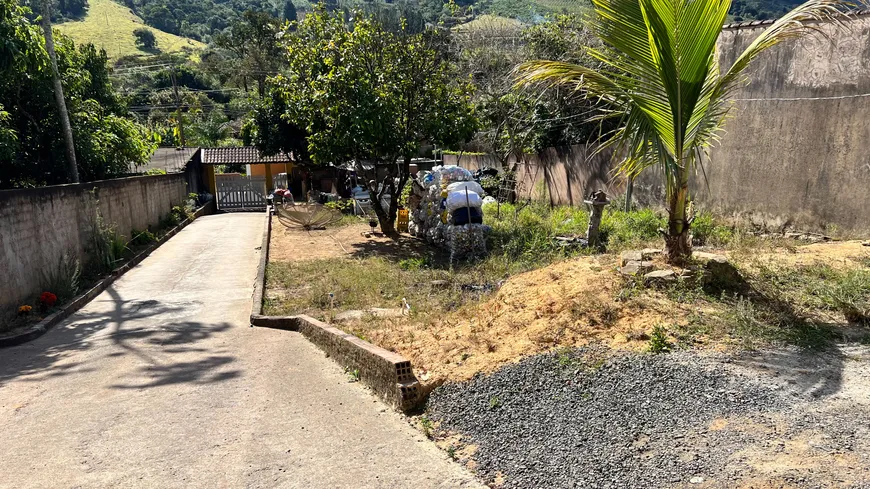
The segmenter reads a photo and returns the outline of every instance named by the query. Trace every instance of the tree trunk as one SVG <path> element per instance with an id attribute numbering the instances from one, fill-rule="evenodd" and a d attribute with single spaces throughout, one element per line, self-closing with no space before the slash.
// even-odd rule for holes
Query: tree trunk
<path id="1" fill-rule="evenodd" d="M 689 236 L 689 229 L 691 222 L 687 216 L 688 200 L 688 173 L 684 165 L 674 174 L 675 184 L 669 200 L 669 218 L 667 234 L 665 236 L 665 253 L 667 262 L 674 265 L 684 266 L 691 256 L 692 252 Z"/>
<path id="2" fill-rule="evenodd" d="M 46 43 L 46 49 L 49 55 L 51 65 L 54 88 L 55 100 L 59 115 L 66 149 L 67 169 L 68 176 L 70 183 L 79 183 L 79 178 L 73 136 L 58 68 L 50 19 L 50 5 L 49 0 L 43 0 L 42 5 L 43 9 L 41 22 L 44 32 Z"/>

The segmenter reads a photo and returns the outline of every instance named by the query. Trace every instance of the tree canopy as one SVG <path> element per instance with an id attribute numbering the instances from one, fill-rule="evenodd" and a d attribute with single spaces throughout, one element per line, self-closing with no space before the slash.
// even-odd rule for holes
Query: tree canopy
<path id="1" fill-rule="evenodd" d="M 63 142 L 54 99 L 51 70 L 41 29 L 29 19 L 29 10 L 16 4 L 15 0 L 0 0 L 0 116 L 0 189 L 68 182 Z M 89 44 L 77 47 L 67 38 L 55 32 L 55 41 L 59 67 L 74 136 L 79 173 L 82 180 L 95 180 L 127 173 L 131 167 L 146 162 L 156 145 L 145 129 L 128 117 L 125 105 L 110 84 L 106 53 Z"/>
<path id="2" fill-rule="evenodd" d="M 371 17 L 356 12 L 347 20 L 340 11 L 331 13 L 319 8 L 309 14 L 284 34 L 285 66 L 281 74 L 274 78 L 274 96 L 280 98 L 284 113 L 280 116 L 289 124 L 303 129 L 307 135 L 307 147 L 312 163 L 319 165 L 367 160 L 386 165 L 390 173 L 379 189 L 398 196 L 408 178 L 408 165 L 424 143 L 443 145 L 457 144 L 470 138 L 477 126 L 471 99 L 472 85 L 460 76 L 448 58 L 447 41 L 442 32 L 429 30 L 414 34 L 391 31 Z M 385 232 L 391 232 L 397 198 L 389 210 L 374 206 Z"/>

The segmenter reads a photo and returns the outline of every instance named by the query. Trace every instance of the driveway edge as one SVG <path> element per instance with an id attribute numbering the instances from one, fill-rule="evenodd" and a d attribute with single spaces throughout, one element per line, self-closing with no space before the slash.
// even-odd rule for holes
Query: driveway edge
<path id="1" fill-rule="evenodd" d="M 56 325 L 73 314 L 101 293 L 125 273 L 137 265 L 155 250 L 196 219 L 205 215 L 214 213 L 215 206 L 214 199 L 195 211 L 192 219 L 186 219 L 180 223 L 155 242 L 150 245 L 123 265 L 114 270 L 106 277 L 96 283 L 92 288 L 77 296 L 61 309 L 51 314 L 35 325 L 15 335 L 0 336 L 0 348 L 16 346 L 33 340 L 43 335 Z"/>
<path id="2" fill-rule="evenodd" d="M 267 208 L 259 266 L 252 296 L 252 306 L 250 318 L 251 326 L 297 331 L 347 370 L 353 378 L 371 389 L 382 401 L 396 409 L 405 412 L 415 410 L 423 398 L 421 386 L 414 374 L 410 361 L 400 355 L 363 340 L 338 328 L 305 315 L 289 316 L 263 316 L 263 302 L 265 290 L 265 273 L 268 262 L 272 220 L 271 208 Z"/>

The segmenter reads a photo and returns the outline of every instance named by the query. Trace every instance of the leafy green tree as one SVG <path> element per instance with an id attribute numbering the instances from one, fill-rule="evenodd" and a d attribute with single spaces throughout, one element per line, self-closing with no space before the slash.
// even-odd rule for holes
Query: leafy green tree
<path id="1" fill-rule="evenodd" d="M 135 44 L 139 47 L 148 50 L 152 50 L 156 49 L 157 45 L 157 40 L 154 34 L 150 29 L 142 28 L 138 28 L 133 31 L 133 35 L 135 39 Z"/>
<path id="2" fill-rule="evenodd" d="M 276 40 L 281 25 L 279 19 L 265 12 L 246 11 L 240 21 L 233 24 L 228 33 L 223 33 L 215 37 L 215 45 L 228 53 L 228 61 L 234 69 L 236 77 L 240 81 L 243 88 L 248 92 L 248 78 L 256 79 L 258 95 L 262 97 L 266 89 L 265 84 L 268 77 L 276 72 L 282 54 Z"/>
<path id="3" fill-rule="evenodd" d="M 0 142 L 4 147 L 0 152 L 0 188 L 9 188 L 64 183 L 70 179 L 65 157 L 65 146 L 55 104 L 52 72 L 42 32 L 29 18 L 30 10 L 16 5 L 15 0 L 0 0 L 0 113 Z M 72 128 L 78 172 L 82 181 L 110 177 L 128 172 L 130 167 L 146 162 L 156 144 L 144 128 L 128 118 L 126 108 L 115 92 L 109 80 L 106 53 L 89 44 L 76 47 L 71 40 L 55 32 L 55 50 Z"/>
<path id="4" fill-rule="evenodd" d="M 663 232 L 668 262 L 682 265 L 692 255 L 689 231 L 693 218 L 689 213 L 689 177 L 702 162 L 702 153 L 714 143 L 721 134 L 725 119 L 731 108 L 729 96 L 746 79 L 745 70 L 761 53 L 780 42 L 801 36 L 814 29 L 809 22 L 836 17 L 842 3 L 836 0 L 810 0 L 778 20 L 757 37 L 726 71 L 720 70 L 716 50 L 716 44 L 731 4 L 730 0 L 594 0 L 595 10 L 592 27 L 604 45 L 589 52 L 611 69 L 609 73 L 562 61 L 533 61 L 520 66 L 518 80 L 520 84 L 542 83 L 564 85 L 584 90 L 591 96 L 600 97 L 621 117 L 621 126 L 604 144 L 615 149 L 614 154 L 625 156 L 618 171 L 631 177 L 654 165 L 662 170 L 667 188 L 668 229 Z"/>
<path id="5" fill-rule="evenodd" d="M 370 187 L 374 209 L 384 232 L 393 236 L 399 196 L 408 180 L 410 162 L 424 143 L 447 145 L 467 140 L 474 133 L 477 124 L 470 99 L 472 87 L 460 77 L 444 53 L 447 43 L 442 32 L 433 30 L 412 34 L 389 32 L 383 25 L 357 13 L 347 23 L 340 13 L 331 14 L 320 7 L 306 16 L 285 40 L 287 66 L 275 80 L 275 94 L 284 106 L 282 117 L 293 126 L 303 128 L 307 134 L 308 151 L 313 164 L 356 162 L 359 169 L 363 160 L 372 161 L 386 169 L 387 175 Z M 388 209 L 380 206 L 383 195 L 392 195 Z"/>

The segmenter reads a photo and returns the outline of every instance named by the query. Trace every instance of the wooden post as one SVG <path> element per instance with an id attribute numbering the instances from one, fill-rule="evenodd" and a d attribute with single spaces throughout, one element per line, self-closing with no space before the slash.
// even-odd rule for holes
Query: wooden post
<path id="1" fill-rule="evenodd" d="M 214 165 L 203 165 L 205 173 L 205 178 L 206 182 L 209 192 L 217 198 L 216 185 L 215 170 Z"/>
<path id="2" fill-rule="evenodd" d="M 267 196 L 273 189 L 273 185 L 272 164 L 265 164 L 266 189 Z"/>

